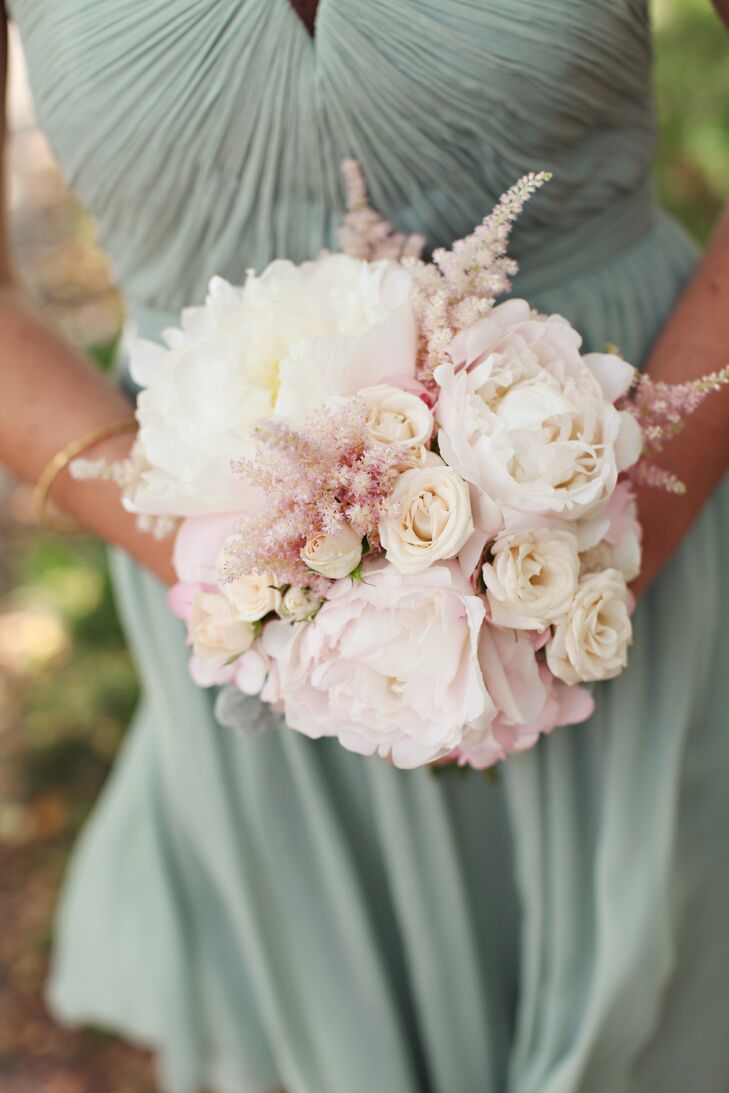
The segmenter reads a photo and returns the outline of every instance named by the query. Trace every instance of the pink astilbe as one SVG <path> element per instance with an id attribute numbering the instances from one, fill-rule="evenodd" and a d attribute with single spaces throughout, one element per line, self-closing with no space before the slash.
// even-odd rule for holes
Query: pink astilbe
<path id="1" fill-rule="evenodd" d="M 367 536 L 371 550 L 379 550 L 378 524 L 386 502 L 390 495 L 407 450 L 406 445 L 374 442 L 367 428 L 367 406 L 360 398 L 336 401 L 317 410 L 298 425 L 284 419 L 270 418 L 258 424 L 254 433 L 260 450 L 253 460 L 234 464 L 234 469 L 266 494 L 268 505 L 266 514 L 241 518 L 237 534 L 229 543 L 221 572 L 224 582 L 254 571 L 270 574 L 277 585 L 289 584 L 313 589 L 318 594 L 325 593 L 331 582 L 313 573 L 300 559 L 300 550 L 312 535 L 335 533 L 346 521 L 358 535 Z"/>
<path id="2" fill-rule="evenodd" d="M 338 235 L 341 250 L 352 257 L 369 261 L 388 260 L 419 259 L 425 242 L 423 237 L 415 234 L 409 235 L 393 232 L 391 223 L 370 207 L 366 185 L 360 165 L 355 160 L 347 159 L 342 162 L 341 169 L 345 187 L 345 196 L 347 211 Z"/>
<path id="3" fill-rule="evenodd" d="M 421 337 L 419 379 L 427 385 L 431 383 L 434 369 L 443 361 L 446 350 L 455 334 L 474 322 L 493 307 L 495 299 L 510 289 L 512 279 L 518 271 L 518 264 L 507 253 L 511 231 L 526 202 L 552 176 L 547 172 L 531 172 L 524 176 L 512 187 L 502 195 L 494 209 L 475 230 L 472 234 L 456 241 L 450 250 L 441 247 L 434 252 L 432 265 L 420 264 L 416 268 L 413 300 L 418 317 Z"/>
<path id="4" fill-rule="evenodd" d="M 672 384 L 654 380 L 647 374 L 640 375 L 632 389 L 618 405 L 619 409 L 632 413 L 640 425 L 643 438 L 643 450 L 640 460 L 627 472 L 629 478 L 637 484 L 659 488 L 675 493 L 685 493 L 685 485 L 674 475 L 653 462 L 651 458 L 661 452 L 665 444 L 678 434 L 685 424 L 685 419 L 693 413 L 710 394 L 729 384 L 729 363 L 723 369 L 684 383 Z"/>

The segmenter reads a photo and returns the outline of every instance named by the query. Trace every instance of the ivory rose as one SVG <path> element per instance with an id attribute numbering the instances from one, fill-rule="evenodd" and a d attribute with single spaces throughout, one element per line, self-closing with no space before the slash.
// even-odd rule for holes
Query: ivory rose
<path id="1" fill-rule="evenodd" d="M 434 374 L 441 389 L 435 413 L 440 423 L 439 447 L 447 463 L 507 510 L 559 516 L 564 520 L 579 520 L 603 508 L 614 490 L 618 473 L 636 462 L 641 450 L 641 433 L 634 418 L 610 404 L 631 384 L 634 370 L 618 358 L 606 354 L 580 355 L 580 335 L 560 315 L 538 316 L 524 300 L 508 300 L 454 339 L 450 348 L 451 363 L 440 365 Z"/>
<path id="2" fill-rule="evenodd" d="M 277 609 L 282 618 L 288 618 L 298 621 L 302 621 L 313 618 L 321 606 L 323 601 L 308 589 L 290 586 L 282 596 L 280 605 Z"/>
<path id="3" fill-rule="evenodd" d="M 618 675 L 627 666 L 628 648 L 632 639 L 632 628 L 629 611 L 627 586 L 622 573 L 615 569 L 606 569 L 581 578 L 571 609 L 555 628 L 553 636 L 546 648 L 547 664 L 554 675 L 569 684 L 607 679 Z"/>
<path id="4" fill-rule="evenodd" d="M 402 573 L 418 573 L 439 560 L 452 558 L 458 553 L 474 531 L 468 486 L 454 471 L 443 464 L 405 471 L 400 475 L 388 503 L 388 511 L 379 524 L 380 539 L 388 560 Z"/>
<path id="5" fill-rule="evenodd" d="M 313 571 L 327 578 L 336 580 L 347 576 L 356 569 L 362 558 L 362 540 L 349 525 L 345 524 L 331 535 L 319 534 L 312 536 L 301 550 L 300 555 L 303 562 Z"/>
<path id="6" fill-rule="evenodd" d="M 484 728 L 497 713 L 487 691 L 478 662 L 478 638 L 484 615 L 483 602 L 474 594 L 455 563 L 438 564 L 419 575 L 404 576 L 381 560 L 366 565 L 364 582 L 340 581 L 312 623 L 268 623 L 262 638 L 267 655 L 273 660 L 289 726 L 311 737 L 334 736 L 350 751 L 391 757 L 396 766 L 410 768 L 438 758 L 458 747 L 466 727 Z"/>
<path id="7" fill-rule="evenodd" d="M 569 533 L 537 529 L 498 535 L 491 547 L 491 560 L 484 564 L 482 573 L 492 619 L 497 626 L 519 629 L 541 630 L 559 619 L 568 611 L 577 588 L 580 566 L 575 537 Z"/>
<path id="8" fill-rule="evenodd" d="M 254 639 L 253 629 L 249 623 L 240 619 L 228 599 L 218 592 L 200 591 L 195 598 L 188 620 L 188 640 L 192 647 L 192 657 L 190 663 L 191 674 L 198 685 L 205 686 L 227 682 L 235 675 L 234 659 L 249 649 Z"/>
<path id="9" fill-rule="evenodd" d="M 268 574 L 251 573 L 239 575 L 234 581 L 221 582 L 219 588 L 232 606 L 239 618 L 248 622 L 258 621 L 271 612 L 278 611 L 281 603 L 281 594 L 274 585 L 273 578 Z"/>
<path id="10" fill-rule="evenodd" d="M 383 384 L 364 388 L 358 392 L 358 397 L 364 400 L 367 406 L 367 423 L 369 432 L 375 440 L 384 443 L 404 443 L 416 449 L 430 441 L 435 421 L 432 412 L 420 397 L 407 391 Z"/>

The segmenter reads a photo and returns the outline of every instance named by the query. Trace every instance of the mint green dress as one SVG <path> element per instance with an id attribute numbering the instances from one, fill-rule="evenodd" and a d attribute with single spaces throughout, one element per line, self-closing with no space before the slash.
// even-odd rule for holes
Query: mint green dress
<path id="1" fill-rule="evenodd" d="M 729 1089 L 729 587 L 718 572 L 729 543 L 729 493 L 720 491 L 636 614 L 632 665 L 622 678 L 599 688 L 592 722 L 555 732 L 534 750 L 503 765 L 498 785 L 473 772 L 459 776 L 402 771 L 281 729 L 250 739 L 216 725 L 210 693 L 197 690 L 188 677 L 183 635 L 158 585 L 123 556 L 115 559 L 118 600 L 145 691 L 126 746 L 76 849 L 60 906 L 49 1000 L 60 1020 L 104 1025 L 155 1048 L 164 1090 L 258 1093 L 281 1086 L 291 1093 L 721 1093 Z M 684 234 L 655 204 L 650 178 L 657 133 L 651 94 L 650 32 L 643 0 L 321 0 L 314 41 L 285 0 L 13 0 L 41 120 L 73 187 L 96 218 L 138 331 L 154 339 L 182 305 L 202 299 L 211 273 L 237 280 L 279 255 L 303 261 L 331 242 L 343 206 L 337 165 L 347 155 L 363 163 L 376 208 L 438 245 L 469 231 L 505 187 L 528 169 L 548 168 L 555 178 L 529 205 L 513 241 L 524 270 L 517 285 L 540 309 L 565 313 L 595 349 L 616 341 L 630 360 L 641 363 L 697 260 Z"/>

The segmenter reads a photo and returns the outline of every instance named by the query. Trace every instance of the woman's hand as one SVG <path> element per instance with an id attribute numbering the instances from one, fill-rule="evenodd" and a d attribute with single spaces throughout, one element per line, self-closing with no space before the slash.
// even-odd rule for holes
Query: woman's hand
<path id="1" fill-rule="evenodd" d="M 638 595 L 645 590 L 679 545 L 729 466 L 729 388 L 724 388 L 706 400 L 688 420 L 680 434 L 670 442 L 657 462 L 686 484 L 686 494 L 674 495 L 658 489 L 642 488 L 638 491 L 638 504 L 644 531 L 643 571 L 632 587 Z M 651 352 L 646 371 L 655 379 L 673 383 L 683 382 L 722 368 L 729 362 L 729 210 L 721 219 L 701 263 Z"/>

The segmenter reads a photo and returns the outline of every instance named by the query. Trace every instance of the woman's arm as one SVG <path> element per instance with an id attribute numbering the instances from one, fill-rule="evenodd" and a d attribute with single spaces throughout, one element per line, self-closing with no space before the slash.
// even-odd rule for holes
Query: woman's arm
<path id="1" fill-rule="evenodd" d="M 23 480 L 34 483 L 56 451 L 100 426 L 130 417 L 134 411 L 126 397 L 68 342 L 47 316 L 43 315 L 15 280 L 7 239 L 4 193 L 4 171 L 0 171 L 0 296 L 0 460 Z M 168 584 L 175 580 L 171 564 L 171 542 L 159 542 L 137 529 L 135 521 L 121 506 L 118 487 L 110 482 L 75 482 L 65 470 L 53 485 L 52 498 L 90 530 L 122 547 Z M 0 4 L 0 149 L 4 148 L 7 26 Z M 129 452 L 130 437 L 118 437 L 102 442 L 86 454 L 95 457 L 121 458 Z"/>
<path id="2" fill-rule="evenodd" d="M 676 549 L 729 466 L 729 389 L 725 388 L 709 398 L 688 420 L 680 435 L 670 443 L 657 462 L 684 482 L 688 488 L 684 495 L 672 495 L 656 489 L 641 488 L 638 499 L 644 531 L 644 568 L 634 587 L 637 593 L 644 591 Z M 654 379 L 669 382 L 682 382 L 722 368 L 729 362 L 729 212 L 728 208 L 716 228 L 708 248 L 697 270 L 650 354 L 647 370 Z M 714 0 L 714 6 L 725 24 L 729 27 L 729 0 Z"/>
<path id="3" fill-rule="evenodd" d="M 665 452 L 656 461 L 686 484 L 686 494 L 675 495 L 656 489 L 640 488 L 638 500 L 644 532 L 644 568 L 634 587 L 638 594 L 647 587 L 678 546 L 729 466 L 729 387 L 710 396 L 688 420 L 680 434 L 667 445 Z M 647 369 L 654 379 L 669 382 L 682 382 L 722 368 L 729 362 L 729 210 L 720 220 L 710 244 L 695 274 L 651 352 Z"/>

